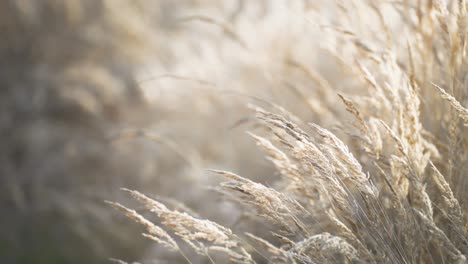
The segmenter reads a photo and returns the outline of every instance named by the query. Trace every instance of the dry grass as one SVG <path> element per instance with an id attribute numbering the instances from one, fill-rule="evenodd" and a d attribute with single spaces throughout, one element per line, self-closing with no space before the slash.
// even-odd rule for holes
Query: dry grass
<path id="1" fill-rule="evenodd" d="M 466 263 L 468 254 L 468 202 L 467 187 L 468 141 L 466 129 L 468 90 L 468 65 L 467 54 L 468 4 L 464 1 L 336 1 L 336 6 L 318 3 L 311 8 L 306 4 L 290 13 L 308 21 L 321 34 L 319 54 L 327 59 L 328 74 L 320 65 L 315 67 L 303 59 L 293 43 L 288 51 L 272 56 L 268 70 L 282 69 L 270 78 L 282 85 L 281 93 L 288 93 L 290 89 L 304 101 L 312 114 L 300 113 L 296 118 L 294 106 L 289 112 L 270 103 L 271 110 L 252 106 L 251 135 L 264 151 L 280 176 L 272 188 L 226 171 L 214 171 L 227 179 L 217 190 L 233 201 L 245 205 L 245 212 L 254 211 L 255 221 L 269 227 L 274 235 L 249 233 L 234 235 L 231 230 L 209 221 L 192 217 L 185 213 L 169 209 L 161 203 L 135 191 L 130 194 L 158 217 L 154 222 L 166 230 L 163 237 L 157 232 L 157 240 L 176 248 L 172 243 L 187 243 L 199 254 L 215 262 L 208 253 L 215 250 L 224 253 L 231 262 L 243 263 Z M 198 15 L 188 17 L 184 22 L 198 20 L 221 27 L 229 39 L 242 43 L 248 54 L 255 54 L 256 49 L 239 23 L 230 25 L 212 18 Z M 148 228 L 154 226 L 133 211 L 114 204 L 127 215 Z M 304 86 L 311 87 L 307 96 Z M 167 233 L 180 239 L 167 238 Z"/>
<path id="2" fill-rule="evenodd" d="M 468 151 L 468 77 L 467 42 L 468 17 L 466 0 L 418 0 L 398 1 L 376 0 L 331 1 L 237 0 L 73 0 L 63 1 L 7 0 L 0 3 L 0 27 L 3 33 L 0 48 L 0 261 L 4 263 L 101 263 L 103 258 L 137 260 L 146 263 L 213 263 L 466 263 L 468 248 Z M 140 191 L 120 191 L 122 187 Z"/>

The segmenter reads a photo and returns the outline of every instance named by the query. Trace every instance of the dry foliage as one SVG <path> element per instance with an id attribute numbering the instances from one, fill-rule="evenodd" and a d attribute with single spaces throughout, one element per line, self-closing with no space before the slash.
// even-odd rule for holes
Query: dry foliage
<path id="1" fill-rule="evenodd" d="M 277 77 L 285 94 L 293 90 L 305 103 L 313 115 L 289 111 L 273 102 L 266 107 L 251 106 L 254 117 L 247 121 L 255 132 L 250 134 L 264 151 L 280 176 L 272 188 L 227 171 L 214 171 L 228 180 L 215 189 L 231 200 L 243 204 L 246 212 L 253 211 L 256 222 L 272 225 L 270 240 L 262 237 L 269 235 L 246 233 L 244 241 L 227 229 L 207 220 L 196 219 L 184 213 L 167 209 L 164 205 L 135 191 L 130 192 L 148 210 L 158 214 L 157 224 L 187 243 L 199 254 L 204 255 L 215 249 L 225 253 L 233 263 L 466 263 L 468 255 L 468 150 L 467 123 L 468 81 L 468 3 L 464 1 L 363 1 L 335 1 L 336 6 L 305 1 L 288 16 L 299 16 L 320 32 L 321 55 L 327 59 L 329 74 L 302 59 L 293 42 L 290 49 L 269 60 L 284 71 L 282 77 Z M 249 4 L 242 1 L 232 25 L 204 16 L 189 16 L 183 22 L 200 21 L 220 27 L 226 35 L 253 55 L 257 48 L 249 41 L 241 23 L 235 23 Z M 127 208 L 125 214 L 147 226 L 146 222 Z M 306 94 L 304 86 L 313 90 Z"/>
<path id="2" fill-rule="evenodd" d="M 466 263 L 468 251 L 468 137 L 468 5 L 466 0 L 411 0 L 405 1 L 369 0 L 239 1 L 223 0 L 74 0 L 62 1 L 8 0 L 0 2 L 0 27 L 3 33 L 0 45 L 0 144 L 0 263 L 101 262 L 103 256 L 132 260 L 147 252 L 140 260 L 151 263 L 153 254 L 161 261 L 189 263 Z M 129 222 L 122 222 L 124 215 L 144 228 L 142 240 Z M 133 204 L 111 202 L 126 194 L 135 200 Z M 123 186 L 141 191 L 117 192 Z M 147 242 L 157 242 L 153 250 L 145 248 Z M 109 203 L 123 218 L 114 217 Z M 148 197 L 150 191 L 162 195 Z"/>

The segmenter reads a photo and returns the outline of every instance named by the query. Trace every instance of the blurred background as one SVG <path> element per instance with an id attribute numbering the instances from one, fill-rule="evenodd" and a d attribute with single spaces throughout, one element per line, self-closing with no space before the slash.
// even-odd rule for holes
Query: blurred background
<path id="1" fill-rule="evenodd" d="M 141 228 L 110 208 L 104 200 L 128 201 L 119 189 L 123 187 L 135 189 L 168 202 L 180 201 L 203 218 L 208 218 L 236 229 L 236 221 L 241 215 L 233 205 L 224 202 L 209 188 L 221 179 L 205 170 L 209 168 L 229 170 L 268 185 L 277 178 L 272 167 L 245 131 L 256 129 L 248 105 L 253 104 L 285 113 L 329 127 L 333 126 L 336 116 L 347 115 L 344 109 L 331 113 L 326 106 L 336 104 L 336 93 L 326 87 L 346 91 L 353 84 L 346 79 L 345 69 L 323 47 L 340 46 L 333 39 L 321 34 L 317 27 L 323 17 L 333 18 L 336 14 L 335 6 L 327 1 L 233 0 L 134 0 L 6 0 L 0 2 L 0 154 L 0 263 L 104 263 L 111 258 L 159 263 L 165 253 L 141 236 Z"/>

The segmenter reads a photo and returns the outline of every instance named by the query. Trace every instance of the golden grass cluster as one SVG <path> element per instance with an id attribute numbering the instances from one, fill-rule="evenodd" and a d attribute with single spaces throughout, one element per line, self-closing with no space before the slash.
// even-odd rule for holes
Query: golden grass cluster
<path id="1" fill-rule="evenodd" d="M 117 203 L 110 203 L 132 219 L 146 227 L 147 237 L 184 256 L 180 261 L 192 262 L 186 255 L 192 250 L 212 262 L 257 263 L 466 263 L 468 255 L 468 136 L 467 132 L 468 74 L 468 3 L 464 1 L 373 1 L 303 1 L 286 14 L 293 20 L 305 21 L 305 26 L 315 29 L 315 35 L 299 34 L 298 38 L 285 40 L 290 46 L 271 56 L 263 69 L 278 86 L 272 93 L 298 96 L 308 111 L 297 113 L 297 108 L 251 96 L 250 116 L 237 124 L 235 129 L 246 128 L 280 176 L 273 184 L 266 185 L 226 171 L 213 171 L 226 179 L 214 190 L 230 202 L 238 203 L 247 221 L 264 225 L 270 231 L 232 230 L 211 221 L 193 217 L 182 210 L 172 210 L 165 205 L 136 191 L 128 191 L 151 215 L 131 210 Z M 245 21 L 240 22 L 243 12 L 248 12 L 252 4 L 241 0 L 237 12 L 224 22 L 202 15 L 191 15 L 181 19 L 184 23 L 203 22 L 219 27 L 227 40 L 241 45 L 229 48 L 237 51 L 242 60 L 251 58 L 259 48 L 249 34 Z M 223 83 L 193 76 L 168 75 L 175 83 L 182 78 L 193 85 L 223 90 Z M 311 63 L 304 47 L 312 36 L 321 36 L 310 41 L 316 43 L 311 53 L 321 60 Z M 287 38 L 292 33 L 283 32 Z M 213 48 L 220 43 L 213 41 Z"/>

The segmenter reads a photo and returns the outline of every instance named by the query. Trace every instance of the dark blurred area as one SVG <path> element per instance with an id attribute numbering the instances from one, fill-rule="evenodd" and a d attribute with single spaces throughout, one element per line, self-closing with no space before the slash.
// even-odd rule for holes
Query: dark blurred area
<path id="1" fill-rule="evenodd" d="M 145 33 L 145 25 L 135 19 L 141 7 L 131 1 L 105 1 L 83 0 L 51 1 L 24 1 L 9 0 L 0 2 L 0 30 L 2 37 L 0 44 L 0 226 L 0 263 L 99 263 L 113 255 L 138 257 L 144 248 L 131 238 L 125 227 L 113 220 L 103 201 L 115 196 L 113 192 L 124 186 L 138 187 L 142 168 L 145 161 L 129 148 L 116 148 L 111 145 L 113 132 L 125 127 L 135 125 L 144 121 L 144 113 L 148 108 L 135 79 L 135 65 L 139 64 L 151 44 Z"/>

